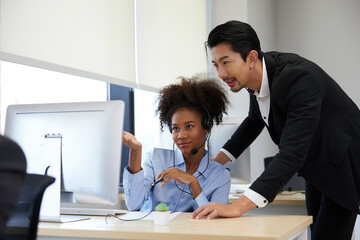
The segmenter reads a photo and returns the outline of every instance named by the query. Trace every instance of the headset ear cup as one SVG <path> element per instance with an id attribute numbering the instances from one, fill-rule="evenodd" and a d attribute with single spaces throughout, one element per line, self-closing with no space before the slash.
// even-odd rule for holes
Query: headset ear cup
<path id="1" fill-rule="evenodd" d="M 207 117 L 203 119 L 203 126 L 206 130 L 210 130 L 212 127 L 213 126 L 213 122 L 209 119 Z"/>
<path id="2" fill-rule="evenodd" d="M 208 129 L 206 129 L 210 131 L 212 129 L 213 125 L 213 121 L 210 119 L 208 122 Z"/>
<path id="3" fill-rule="evenodd" d="M 207 108 L 205 108 L 205 112 L 206 114 L 204 118 L 203 119 L 203 127 L 207 130 L 211 130 L 211 129 L 213 126 L 213 121 L 212 121 L 210 113 Z"/>

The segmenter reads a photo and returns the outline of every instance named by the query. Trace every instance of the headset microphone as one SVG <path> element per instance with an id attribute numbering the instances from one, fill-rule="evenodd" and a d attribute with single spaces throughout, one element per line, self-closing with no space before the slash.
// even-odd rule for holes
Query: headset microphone
<path id="1" fill-rule="evenodd" d="M 206 135 L 206 137 L 204 141 L 198 148 L 194 148 L 191 150 L 191 154 L 194 155 L 198 153 L 199 148 L 201 148 L 205 143 L 207 139 L 208 135 Z"/>

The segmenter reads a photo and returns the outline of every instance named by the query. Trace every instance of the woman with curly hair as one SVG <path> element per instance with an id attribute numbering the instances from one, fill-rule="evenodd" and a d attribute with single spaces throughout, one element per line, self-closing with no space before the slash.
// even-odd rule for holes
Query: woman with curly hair
<path id="1" fill-rule="evenodd" d="M 201 79 L 201 75 L 197 75 L 189 79 L 181 78 L 181 84 L 172 84 L 161 89 L 158 99 L 159 104 L 156 111 L 159 115 L 161 130 L 163 131 L 164 126 L 168 126 L 173 138 L 173 150 L 157 148 L 147 155 L 145 161 L 141 162 L 142 144 L 130 133 L 124 132 L 123 143 L 130 148 L 129 164 L 124 170 L 124 180 L 125 202 L 129 210 L 151 211 L 158 203 L 166 203 L 171 211 L 192 211 L 211 202 L 227 203 L 231 180 L 229 172 L 220 164 L 210 160 L 209 152 L 205 148 L 205 144 L 209 139 L 212 126 L 214 122 L 218 125 L 222 120 L 223 115 L 226 111 L 228 100 L 226 92 L 220 81 L 213 79 Z"/>

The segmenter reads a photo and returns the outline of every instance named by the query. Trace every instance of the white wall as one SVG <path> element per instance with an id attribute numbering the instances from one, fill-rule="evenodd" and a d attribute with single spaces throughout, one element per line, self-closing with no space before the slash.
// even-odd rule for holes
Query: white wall
<path id="1" fill-rule="evenodd" d="M 210 0 L 210 7 L 209 32 L 218 25 L 230 20 L 234 20 L 247 21 L 247 0 Z M 247 116 L 249 99 L 248 93 L 246 91 L 242 91 L 238 93 L 233 93 L 229 90 L 228 92 L 230 97 L 231 106 L 228 112 L 228 116 L 243 118 Z M 217 75 L 215 68 L 211 65 L 213 74 Z M 210 54 L 208 58 L 211 58 Z"/>
<path id="2" fill-rule="evenodd" d="M 165 0 L 136 0 L 136 26 L 137 42 L 136 46 L 137 56 L 137 70 L 139 85 L 140 89 L 156 91 L 165 85 L 177 82 L 177 77 L 182 76 L 189 77 L 198 72 L 206 72 L 207 65 L 203 43 L 206 36 L 206 17 L 207 4 L 206 0 Z"/>
<path id="3" fill-rule="evenodd" d="M 360 88 L 360 73 L 359 69 L 360 63 L 360 2 L 359 0 L 346 0 L 342 1 L 334 0 L 305 0 L 299 1 L 277 0 L 275 3 L 275 27 L 277 46 L 277 50 L 284 51 L 295 52 L 315 62 L 337 81 L 337 82 L 353 100 L 360 107 L 360 95 L 357 93 Z"/>

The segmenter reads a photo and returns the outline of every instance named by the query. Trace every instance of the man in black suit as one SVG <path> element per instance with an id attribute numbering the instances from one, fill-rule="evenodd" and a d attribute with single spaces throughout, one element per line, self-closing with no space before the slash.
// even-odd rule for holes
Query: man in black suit
<path id="1" fill-rule="evenodd" d="M 193 218 L 200 218 L 207 215 L 210 220 L 216 216 L 237 217 L 256 207 L 264 207 L 267 203 L 271 202 L 296 171 L 306 180 L 306 198 L 308 214 L 313 216 L 313 223 L 311 227 L 313 239 L 350 239 L 359 209 L 360 197 L 360 111 L 356 105 L 329 75 L 314 63 L 295 54 L 274 52 L 261 53 L 260 43 L 256 33 L 249 24 L 237 21 L 230 21 L 217 27 L 210 32 L 207 43 L 212 53 L 212 61 L 217 70 L 219 76 L 235 93 L 246 87 L 250 95 L 250 103 L 249 114 L 223 148 L 213 159 L 223 164 L 230 160 L 235 159 L 255 140 L 265 126 L 274 142 L 279 146 L 279 152 L 261 175 L 237 201 L 228 205 L 214 203 L 201 207 L 193 213 Z"/>
<path id="2" fill-rule="evenodd" d="M 5 137 L 0 136 L 0 238 L 1 240 L 5 229 L 7 221 L 10 217 L 17 204 L 20 194 L 22 185 L 25 178 L 26 168 L 26 162 L 24 154 L 20 147 L 14 142 Z"/>

